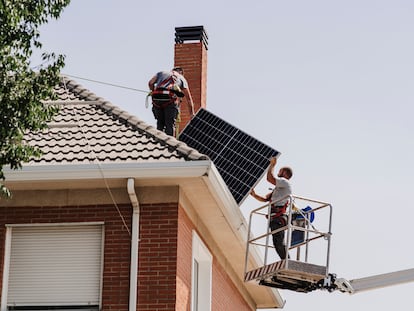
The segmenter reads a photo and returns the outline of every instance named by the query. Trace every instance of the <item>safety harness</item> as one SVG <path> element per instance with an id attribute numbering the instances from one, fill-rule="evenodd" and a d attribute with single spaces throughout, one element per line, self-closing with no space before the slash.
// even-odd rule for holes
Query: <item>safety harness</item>
<path id="1" fill-rule="evenodd" d="M 184 97 L 184 94 L 179 86 L 177 82 L 179 78 L 176 72 L 172 71 L 170 77 L 160 82 L 157 86 L 151 93 L 153 105 L 158 108 L 162 109 L 169 105 L 175 103 L 178 98 Z"/>
<path id="2" fill-rule="evenodd" d="M 270 219 L 272 220 L 279 217 L 283 215 L 285 215 L 287 207 L 289 204 L 288 200 L 283 206 L 279 206 L 275 204 L 271 204 Z"/>

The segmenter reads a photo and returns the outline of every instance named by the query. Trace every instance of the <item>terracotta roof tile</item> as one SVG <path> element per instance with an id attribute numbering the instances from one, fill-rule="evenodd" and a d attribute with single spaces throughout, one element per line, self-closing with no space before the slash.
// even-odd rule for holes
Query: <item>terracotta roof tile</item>
<path id="1" fill-rule="evenodd" d="M 60 107 L 59 112 L 49 124 L 48 128 L 42 131 L 25 133 L 25 140 L 28 144 L 40 148 L 43 154 L 40 158 L 31 159 L 29 164 L 65 163 L 72 163 L 76 164 L 93 162 L 97 160 L 101 162 L 138 162 L 207 160 L 206 156 L 191 148 L 185 144 L 147 124 L 138 118 L 131 115 L 107 101 L 97 96 L 74 81 L 63 76 L 60 85 L 54 88 L 59 100 L 46 102 Z"/>

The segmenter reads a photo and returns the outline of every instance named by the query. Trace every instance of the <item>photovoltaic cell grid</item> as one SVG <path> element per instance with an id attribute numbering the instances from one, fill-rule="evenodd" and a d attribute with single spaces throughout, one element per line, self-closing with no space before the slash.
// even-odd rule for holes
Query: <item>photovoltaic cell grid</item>
<path id="1" fill-rule="evenodd" d="M 204 109 L 200 109 L 197 113 L 180 134 L 179 140 L 186 143 L 187 145 L 208 156 L 214 163 L 237 203 L 240 205 L 255 185 L 263 176 L 269 165 L 269 160 L 272 156 L 276 156 L 280 153 L 230 124 Z"/>

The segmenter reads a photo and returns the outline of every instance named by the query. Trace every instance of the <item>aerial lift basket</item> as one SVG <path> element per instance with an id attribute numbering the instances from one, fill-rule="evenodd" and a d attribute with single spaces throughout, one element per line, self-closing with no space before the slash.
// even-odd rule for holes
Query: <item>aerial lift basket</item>
<path id="1" fill-rule="evenodd" d="M 270 208 L 271 202 L 252 211 L 249 218 L 249 234 L 247 241 L 245 264 L 245 281 L 256 281 L 261 285 L 303 292 L 308 292 L 324 286 L 329 286 L 328 282 L 331 278 L 329 274 L 329 257 L 331 237 L 332 205 L 328 203 L 291 195 L 289 199 L 289 205 L 287 211 L 288 221 L 285 227 L 273 231 L 269 230 Z M 272 242 L 272 234 L 285 230 L 285 240 L 286 248 L 289 253 L 289 258 L 278 261 Z M 252 223 L 261 223 L 259 227 L 263 229 L 257 236 L 253 237 L 252 232 Z M 254 260 L 249 256 L 262 252 Z M 316 257 L 311 251 L 317 252 Z M 291 259 L 292 255 L 296 259 Z M 255 265 L 253 262 L 260 263 Z"/>

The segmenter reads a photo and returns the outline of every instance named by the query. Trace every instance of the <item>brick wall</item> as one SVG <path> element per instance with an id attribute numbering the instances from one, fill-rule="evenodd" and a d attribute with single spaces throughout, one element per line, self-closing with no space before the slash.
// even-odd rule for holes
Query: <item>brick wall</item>
<path id="1" fill-rule="evenodd" d="M 202 42 L 196 43 L 185 43 L 175 44 L 174 66 L 181 66 L 184 70 L 184 75 L 189 84 L 189 88 L 193 97 L 195 114 L 201 107 L 206 109 L 206 97 L 207 75 L 207 50 Z M 188 106 L 185 99 L 184 99 L 181 105 L 181 117 L 180 130 L 182 130 L 189 121 L 190 117 Z"/>
<path id="2" fill-rule="evenodd" d="M 213 280 L 212 295 L 212 310 L 229 310 L 246 311 L 250 311 L 255 310 L 250 308 L 241 295 L 227 274 L 224 268 L 217 261 L 213 261 L 213 269 L 212 276 Z"/>
<path id="3" fill-rule="evenodd" d="M 177 243 L 178 207 L 177 203 L 163 204 L 145 204 L 141 205 L 140 220 L 140 238 L 138 255 L 139 259 L 138 274 L 138 306 L 137 310 L 175 310 L 176 298 L 175 291 L 176 287 Z"/>
<path id="4" fill-rule="evenodd" d="M 191 310 L 191 280 L 192 258 L 192 231 L 194 228 L 194 226 L 181 207 L 179 210 L 179 219 L 178 236 L 179 242 L 177 250 L 178 255 L 177 270 L 177 311 L 187 311 Z"/>
<path id="5" fill-rule="evenodd" d="M 129 299 L 129 277 L 130 255 L 130 237 L 117 211 L 113 205 L 92 205 L 88 206 L 48 207 L 0 207 L 0 281 L 3 276 L 4 245 L 6 228 L 5 224 L 49 223 L 84 222 L 93 222 L 97 221 L 105 223 L 104 269 L 103 280 L 102 310 L 108 310 L 127 311 Z M 132 210 L 130 205 L 118 205 L 130 231 Z"/>

